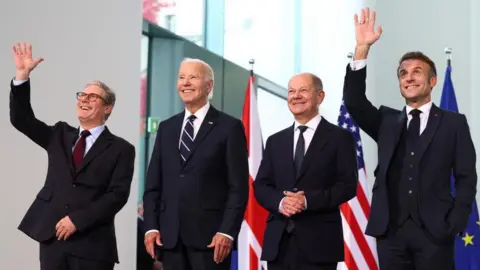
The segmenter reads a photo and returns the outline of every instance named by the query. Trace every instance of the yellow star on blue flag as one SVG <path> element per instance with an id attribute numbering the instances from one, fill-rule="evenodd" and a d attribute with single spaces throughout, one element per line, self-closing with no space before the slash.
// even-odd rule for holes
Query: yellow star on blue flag
<path id="1" fill-rule="evenodd" d="M 455 248 L 455 269 L 464 270 L 480 270 L 480 220 L 476 201 L 474 200 L 472 207 L 472 211 L 469 218 L 468 224 L 463 233 L 462 236 L 456 237 Z M 451 65 L 449 64 L 446 70 L 442 94 L 440 108 L 448 110 L 458 112 L 458 108 L 453 85 L 451 78 Z M 454 179 L 452 175 L 452 191 L 455 193 Z"/>

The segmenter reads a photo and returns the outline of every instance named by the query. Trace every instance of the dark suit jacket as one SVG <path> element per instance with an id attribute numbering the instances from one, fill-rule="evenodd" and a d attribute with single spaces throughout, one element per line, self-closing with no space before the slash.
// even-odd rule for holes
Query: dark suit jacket
<path id="1" fill-rule="evenodd" d="M 165 249 L 175 248 L 180 233 L 183 243 L 187 246 L 204 250 L 217 232 L 228 234 L 236 239 L 242 222 L 248 198 L 249 184 L 248 160 L 245 134 L 242 122 L 217 110 L 211 106 L 194 140 L 194 146 L 188 159 L 183 166 L 178 148 L 184 117 L 184 111 L 160 123 L 147 175 L 147 180 L 144 196 L 144 219 L 146 231 L 155 229 L 160 231 L 163 244 Z"/>
<path id="2" fill-rule="evenodd" d="M 477 175 L 475 166 L 476 154 L 465 115 L 443 110 L 432 104 L 426 128 L 420 138 L 420 149 L 414 154 L 420 165 L 418 200 L 420 216 L 428 232 L 439 242 L 449 241 L 466 227 L 476 192 Z M 378 166 L 374 173 L 376 178 L 373 188 L 373 195 L 370 216 L 366 231 L 368 235 L 377 237 L 385 234 L 389 220 L 389 199 L 387 193 L 387 173 L 394 152 L 399 142 L 402 130 L 407 124 L 406 109 L 398 110 L 383 106 L 378 109 L 368 101 L 365 94 L 366 88 L 366 68 L 354 72 L 347 66 L 344 88 L 344 99 L 347 109 L 353 118 L 364 131 L 378 143 Z M 452 172 L 455 178 L 456 196 L 452 198 L 450 183 Z"/>
<path id="3" fill-rule="evenodd" d="M 296 178 L 293 159 L 294 125 L 273 135 L 268 138 L 260 167 L 254 183 L 255 196 L 259 203 L 270 212 L 268 216 L 262 251 L 262 260 L 271 261 L 277 257 L 280 241 L 286 226 L 286 219 L 279 211 L 279 203 L 284 196 L 282 191 L 304 191 L 306 195 L 307 209 L 303 212 L 292 217 L 295 224 L 295 232 L 301 252 L 312 262 L 336 262 L 344 260 L 343 233 L 339 205 L 355 197 L 358 178 L 357 158 L 355 143 L 352 135 L 347 131 L 330 123 L 323 118 L 317 128 L 305 156 L 300 173 Z"/>
<path id="4" fill-rule="evenodd" d="M 48 171 L 44 186 L 39 192 L 20 224 L 19 229 L 32 238 L 40 242 L 45 242 L 55 237 L 55 227 L 58 221 L 68 215 L 78 230 L 65 243 L 65 251 L 74 255 L 88 258 L 118 262 L 114 222 L 114 218 L 128 200 L 134 168 L 135 150 L 132 144 L 114 135 L 106 127 L 85 156 L 82 166 L 75 170 L 72 159 L 72 148 L 79 136 L 79 130 L 63 122 L 58 122 L 53 126 L 49 126 L 36 118 L 30 103 L 30 80 L 18 86 L 11 85 L 10 102 L 10 120 L 14 127 L 48 152 Z"/>

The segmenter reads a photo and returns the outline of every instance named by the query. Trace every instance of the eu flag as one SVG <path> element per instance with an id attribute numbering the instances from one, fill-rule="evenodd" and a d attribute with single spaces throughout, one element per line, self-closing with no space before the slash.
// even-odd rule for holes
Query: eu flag
<path id="1" fill-rule="evenodd" d="M 468 225 L 467 227 L 461 236 L 456 237 L 455 244 L 455 269 L 460 270 L 480 270 L 480 226 L 479 215 L 476 201 L 474 200 L 472 207 L 472 211 L 470 215 Z M 443 109 L 458 112 L 458 108 L 453 85 L 451 78 L 451 73 L 452 69 L 450 65 L 448 65 L 446 70 L 440 106 Z M 455 194 L 454 184 L 454 180 L 452 175 L 452 190 Z"/>

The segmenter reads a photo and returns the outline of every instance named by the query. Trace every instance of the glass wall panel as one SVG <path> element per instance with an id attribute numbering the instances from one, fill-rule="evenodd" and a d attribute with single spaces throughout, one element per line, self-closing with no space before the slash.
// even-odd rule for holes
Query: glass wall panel
<path id="1" fill-rule="evenodd" d="M 286 99 L 273 94 L 262 88 L 258 88 L 258 110 L 260 121 L 261 128 L 262 132 L 262 137 L 265 145 L 266 141 L 269 136 L 290 126 L 294 124 L 294 118 L 288 107 Z"/>
<path id="2" fill-rule="evenodd" d="M 285 87 L 289 79 L 295 72 L 295 65 L 294 17 L 292 13 L 294 9 L 296 1 L 288 0 L 229 0 L 225 2 L 225 10 L 224 19 L 225 23 L 224 36 L 224 49 L 223 56 L 227 59 L 249 70 L 249 59 L 255 59 L 255 72 L 264 77 Z"/>
<path id="3" fill-rule="evenodd" d="M 204 46 L 205 0 L 178 0 L 174 1 L 170 0 L 143 0 L 143 18 L 166 29 L 195 43 L 200 46 Z"/>

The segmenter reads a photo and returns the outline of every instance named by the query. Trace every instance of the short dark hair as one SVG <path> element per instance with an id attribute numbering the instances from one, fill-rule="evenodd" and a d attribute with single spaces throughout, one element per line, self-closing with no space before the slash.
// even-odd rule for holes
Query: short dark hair
<path id="1" fill-rule="evenodd" d="M 404 61 L 411 60 L 419 60 L 429 65 L 430 69 L 429 76 L 430 78 L 438 75 L 437 74 L 437 73 L 435 65 L 433 61 L 427 56 L 423 53 L 419 51 L 411 51 L 413 52 L 408 52 L 404 54 L 401 58 L 399 62 L 399 65 L 397 69 L 397 77 L 400 70 L 400 66 Z"/>

